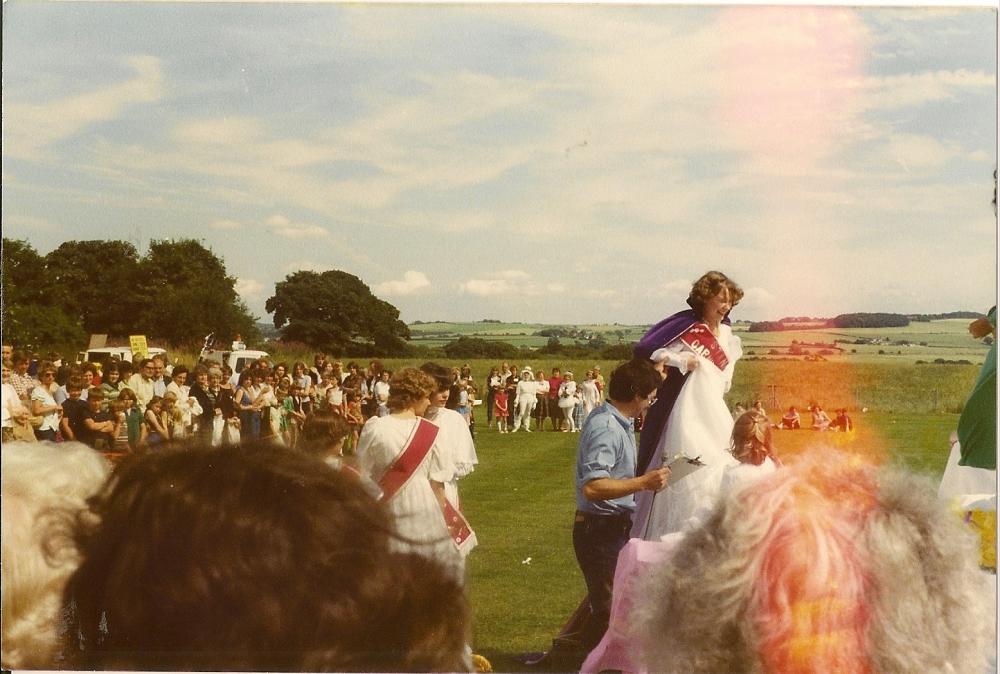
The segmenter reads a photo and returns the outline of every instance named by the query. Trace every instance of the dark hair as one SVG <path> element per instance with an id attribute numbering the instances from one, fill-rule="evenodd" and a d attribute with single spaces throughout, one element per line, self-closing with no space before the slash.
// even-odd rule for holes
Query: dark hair
<path id="1" fill-rule="evenodd" d="M 424 557 L 391 552 L 392 522 L 385 508 L 366 494 L 358 482 L 311 457 L 263 442 L 236 448 L 195 447 L 127 457 L 77 521 L 76 539 L 83 561 L 67 585 L 64 602 L 74 668 L 88 669 L 284 671 L 462 671 L 469 610 L 460 586 L 440 566 Z"/>
<path id="2" fill-rule="evenodd" d="M 638 397 L 646 397 L 658 388 L 662 380 L 660 374 L 648 359 L 635 358 L 620 365 L 611 373 L 608 388 L 608 397 L 614 401 L 623 402 L 629 402 Z"/>
<path id="3" fill-rule="evenodd" d="M 83 380 L 81 376 L 75 374 L 69 377 L 65 385 L 67 390 L 82 391 L 83 389 Z"/>
<path id="4" fill-rule="evenodd" d="M 124 386 L 119 392 L 117 399 L 120 400 L 125 399 L 135 401 L 137 401 L 137 396 L 135 392 L 130 388 Z"/>
<path id="5" fill-rule="evenodd" d="M 170 375 L 172 379 L 182 374 L 189 374 L 190 372 L 188 368 L 184 365 L 176 365 L 173 369 Z"/>
<path id="6" fill-rule="evenodd" d="M 451 371 L 447 368 L 436 363 L 430 362 L 426 362 L 418 368 L 426 374 L 430 375 L 435 380 L 438 391 L 449 389 L 453 382 Z"/>
<path id="7" fill-rule="evenodd" d="M 309 414 L 304 421 L 296 447 L 306 453 L 315 456 L 323 457 L 328 454 L 331 446 L 347 437 L 351 431 L 351 425 L 344 416 L 329 410 L 319 410 Z"/>
<path id="8" fill-rule="evenodd" d="M 719 294 L 724 288 L 728 289 L 731 306 L 735 307 L 743 297 L 744 292 L 735 282 L 719 271 L 709 271 L 694 283 L 690 292 L 687 302 L 697 313 L 701 314 L 707 300 Z"/>

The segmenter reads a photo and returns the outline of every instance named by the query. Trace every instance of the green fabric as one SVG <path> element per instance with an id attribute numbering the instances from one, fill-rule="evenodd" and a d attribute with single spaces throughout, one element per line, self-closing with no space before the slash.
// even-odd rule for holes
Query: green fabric
<path id="1" fill-rule="evenodd" d="M 996 391 L 996 341 L 990 348 L 971 394 L 960 417 L 957 431 L 961 449 L 961 458 L 958 465 L 996 470 L 997 447 L 996 428 L 997 424 L 996 409 L 997 404 Z M 996 328 L 996 307 L 993 307 L 987 316 L 991 323 Z"/>

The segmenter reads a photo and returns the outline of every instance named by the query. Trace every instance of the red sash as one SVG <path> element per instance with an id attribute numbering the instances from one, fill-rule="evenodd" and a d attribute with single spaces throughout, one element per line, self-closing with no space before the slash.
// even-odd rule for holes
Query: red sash
<path id="1" fill-rule="evenodd" d="M 381 477 L 378 484 L 383 490 L 382 500 L 388 501 L 409 481 L 430 450 L 437 436 L 439 429 L 436 425 L 420 417 L 403 451 Z"/>
<path id="2" fill-rule="evenodd" d="M 721 370 L 725 370 L 729 363 L 728 358 L 711 330 L 704 323 L 694 323 L 677 338 L 697 354 L 709 360 Z"/>
<path id="3" fill-rule="evenodd" d="M 379 484 L 383 491 L 382 500 L 387 502 L 408 483 L 432 447 L 439 430 L 438 426 L 424 419 L 420 418 L 403 451 L 381 477 Z M 445 499 L 441 510 L 452 542 L 461 553 L 466 554 L 466 548 L 471 548 L 475 541 L 474 534 L 469 524 L 457 507 Z"/>

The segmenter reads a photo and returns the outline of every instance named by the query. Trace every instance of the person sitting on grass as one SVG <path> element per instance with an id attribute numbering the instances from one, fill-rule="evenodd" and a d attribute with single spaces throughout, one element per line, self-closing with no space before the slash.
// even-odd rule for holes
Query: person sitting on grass
<path id="1" fill-rule="evenodd" d="M 800 415 L 794 406 L 790 406 L 787 412 L 783 415 L 780 427 L 782 429 L 801 429 L 801 419 Z"/>
<path id="2" fill-rule="evenodd" d="M 987 603 L 995 594 L 995 576 L 979 571 L 975 540 L 933 495 L 935 486 L 926 479 L 888 465 L 879 467 L 842 452 L 814 452 L 794 464 L 726 495 L 703 526 L 687 534 L 667 561 L 646 576 L 633 609 L 640 661 L 648 671 L 690 674 L 757 672 L 764 674 L 800 674 L 824 672 L 984 672 L 994 642 L 995 616 Z"/>
<path id="3" fill-rule="evenodd" d="M 850 417 L 848 416 L 846 408 L 841 408 L 837 410 L 836 409 L 837 415 L 831 424 L 831 428 L 834 430 L 844 432 L 849 432 L 854 430 L 854 426 Z"/>
<path id="4" fill-rule="evenodd" d="M 829 429 L 831 422 L 829 417 L 819 404 L 814 404 L 810 409 L 812 420 L 811 426 L 812 430 L 825 431 Z"/>
<path id="5" fill-rule="evenodd" d="M 235 447 L 194 446 L 127 458 L 117 467 L 114 479 L 89 502 L 89 510 L 76 521 L 75 540 L 83 561 L 68 582 L 63 603 L 71 669 L 209 671 L 470 671 L 465 649 L 470 625 L 468 603 L 458 582 L 431 559 L 392 550 L 396 524 L 385 507 L 367 495 L 357 481 L 313 458 L 266 441 Z"/>

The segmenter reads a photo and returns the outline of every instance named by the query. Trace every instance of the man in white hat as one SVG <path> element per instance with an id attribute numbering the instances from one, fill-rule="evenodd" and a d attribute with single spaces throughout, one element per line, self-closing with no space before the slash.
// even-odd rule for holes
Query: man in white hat
<path id="1" fill-rule="evenodd" d="M 537 384 L 534 379 L 534 375 L 530 367 L 526 366 L 522 369 L 520 379 L 517 385 L 515 402 L 517 409 L 512 432 L 517 432 L 522 425 L 525 431 L 531 433 L 530 426 L 531 415 L 536 403 Z"/>

